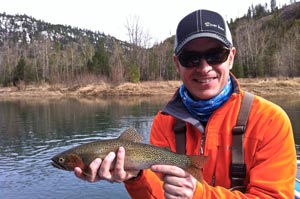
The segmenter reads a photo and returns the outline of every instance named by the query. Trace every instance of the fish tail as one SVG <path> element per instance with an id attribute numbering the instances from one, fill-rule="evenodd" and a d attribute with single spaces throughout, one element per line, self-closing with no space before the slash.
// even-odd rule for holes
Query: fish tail
<path id="1" fill-rule="evenodd" d="M 203 178 L 202 169 L 207 161 L 208 157 L 207 156 L 197 155 L 189 155 L 188 157 L 191 163 L 187 169 L 185 170 L 192 175 L 200 182 L 204 181 L 203 180 Z"/>

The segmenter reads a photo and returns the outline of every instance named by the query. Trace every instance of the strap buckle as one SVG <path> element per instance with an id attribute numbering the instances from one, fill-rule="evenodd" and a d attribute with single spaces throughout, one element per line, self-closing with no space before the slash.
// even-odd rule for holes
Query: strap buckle
<path id="1" fill-rule="evenodd" d="M 232 163 L 230 167 L 231 186 L 231 187 L 240 186 L 244 184 L 244 180 L 246 176 L 246 165 L 244 164 L 236 164 Z"/>
<path id="2" fill-rule="evenodd" d="M 245 130 L 245 125 L 237 125 L 233 127 L 232 132 L 233 135 L 239 135 L 244 134 Z"/>

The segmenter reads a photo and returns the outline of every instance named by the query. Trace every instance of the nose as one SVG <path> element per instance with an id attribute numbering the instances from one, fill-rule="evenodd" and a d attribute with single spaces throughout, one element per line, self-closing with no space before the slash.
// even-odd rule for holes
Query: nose
<path id="1" fill-rule="evenodd" d="M 206 60 L 202 58 L 198 66 L 195 67 L 195 68 L 197 72 L 206 73 L 212 69 L 212 66 L 209 65 Z"/>

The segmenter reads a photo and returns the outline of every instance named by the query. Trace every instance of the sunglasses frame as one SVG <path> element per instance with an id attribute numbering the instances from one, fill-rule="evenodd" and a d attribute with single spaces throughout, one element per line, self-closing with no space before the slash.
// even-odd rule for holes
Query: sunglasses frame
<path id="1" fill-rule="evenodd" d="M 184 67 L 186 68 L 190 68 L 199 66 L 201 62 L 201 59 L 203 59 L 210 65 L 216 65 L 224 63 L 228 58 L 231 50 L 231 48 L 223 47 L 219 48 L 216 48 L 209 50 L 206 52 L 202 53 L 194 51 L 184 51 L 177 56 L 180 64 Z M 198 59 L 191 60 L 191 57 L 196 58 Z"/>

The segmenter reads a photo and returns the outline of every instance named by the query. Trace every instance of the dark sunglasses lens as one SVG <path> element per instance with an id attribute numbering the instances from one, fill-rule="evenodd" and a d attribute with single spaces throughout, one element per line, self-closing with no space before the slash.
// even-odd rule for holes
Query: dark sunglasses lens
<path id="1" fill-rule="evenodd" d="M 189 67 L 198 66 L 200 64 L 201 58 L 201 54 L 199 58 L 199 53 L 191 52 L 185 52 L 187 53 L 183 53 L 179 55 L 179 61 L 181 65 L 185 67 Z"/>
<path id="2" fill-rule="evenodd" d="M 205 60 L 206 60 L 208 64 L 212 64 L 212 65 L 216 64 L 220 64 L 225 62 L 227 59 L 229 55 L 230 51 L 229 49 L 221 49 L 214 52 L 208 53 L 205 56 Z"/>
<path id="3" fill-rule="evenodd" d="M 199 66 L 200 63 L 202 58 L 206 60 L 208 64 L 214 65 L 219 64 L 220 64 L 226 61 L 229 55 L 230 51 L 229 49 L 224 48 L 215 50 L 202 54 L 197 52 L 184 52 L 182 53 L 178 56 L 180 64 L 184 67 L 192 67 Z"/>

